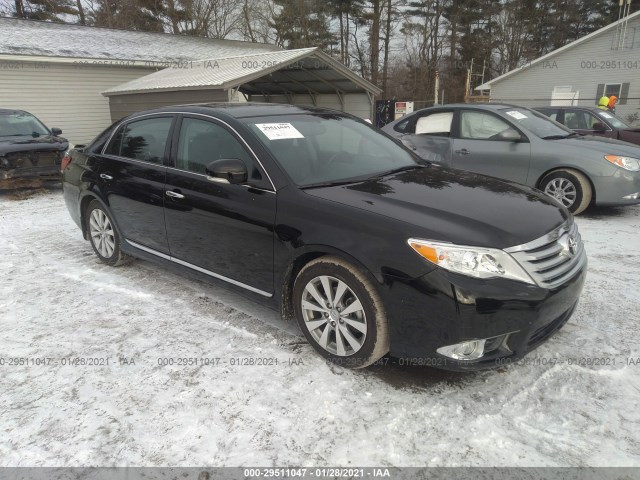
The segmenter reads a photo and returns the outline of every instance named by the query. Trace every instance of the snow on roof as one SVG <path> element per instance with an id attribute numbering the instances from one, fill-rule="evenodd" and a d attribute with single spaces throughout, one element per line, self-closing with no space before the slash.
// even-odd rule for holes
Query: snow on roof
<path id="1" fill-rule="evenodd" d="M 26 20 L 0 17 L 0 55 L 36 56 L 93 59 L 104 59 L 155 62 L 169 62 L 199 60 L 206 58 L 223 57 L 281 50 L 273 45 L 181 35 L 123 30 Z"/>
<path id="2" fill-rule="evenodd" d="M 216 88 L 225 89 L 233 88 L 243 85 L 248 88 L 250 83 L 259 79 L 261 87 L 252 86 L 252 89 L 281 93 L 285 91 L 303 93 L 307 93 L 311 91 L 315 93 L 356 92 L 368 91 L 378 95 L 382 90 L 352 72 L 346 67 L 314 47 L 304 49 L 275 51 L 190 62 L 187 68 L 167 68 L 113 87 L 103 92 L 104 96 L 147 92 L 204 89 Z"/>
<path id="3" fill-rule="evenodd" d="M 607 32 L 617 26 L 621 23 L 635 18 L 636 17 L 640 16 L 640 10 L 624 18 L 610 24 L 574 41 L 548 53 L 526 64 L 516 68 L 485 83 L 475 88 L 474 90 L 490 90 L 492 84 L 502 80 L 529 68 L 534 65 L 548 59 L 565 51 L 573 48 L 595 37 Z"/>

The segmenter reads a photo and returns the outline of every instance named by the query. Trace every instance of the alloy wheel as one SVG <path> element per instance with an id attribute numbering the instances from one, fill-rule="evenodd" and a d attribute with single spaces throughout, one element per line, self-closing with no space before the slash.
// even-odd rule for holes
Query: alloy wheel
<path id="1" fill-rule="evenodd" d="M 92 243 L 93 243 L 97 251 L 105 258 L 109 258 L 113 255 L 115 248 L 115 234 L 108 216 L 100 209 L 96 208 L 90 213 L 89 229 Z"/>
<path id="2" fill-rule="evenodd" d="M 301 303 L 304 326 L 317 343 L 327 352 L 340 356 L 349 356 L 358 352 L 362 347 L 366 339 L 367 329 L 366 317 L 362 304 L 352 289 L 342 280 L 329 276 L 318 276 L 309 281 L 304 289 Z"/>
<path id="3" fill-rule="evenodd" d="M 565 178 L 555 178 L 548 183 L 545 188 L 545 193 L 550 196 L 553 197 L 560 202 L 566 207 L 570 207 L 576 201 L 577 195 L 576 187 L 572 182 Z"/>

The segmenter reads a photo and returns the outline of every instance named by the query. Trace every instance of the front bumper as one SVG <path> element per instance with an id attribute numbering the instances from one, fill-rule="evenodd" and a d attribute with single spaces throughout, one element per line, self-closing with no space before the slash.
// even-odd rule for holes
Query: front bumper
<path id="1" fill-rule="evenodd" d="M 18 168 L 7 170 L 0 170 L 0 180 L 9 180 L 21 178 L 57 179 L 61 179 L 60 165 L 49 165 L 45 166 L 30 167 L 22 168 Z"/>
<path id="2" fill-rule="evenodd" d="M 592 178 L 595 190 L 595 201 L 596 205 L 606 206 L 629 205 L 640 204 L 640 198 L 623 198 L 640 192 L 640 172 L 634 172 L 625 170 L 621 168 L 617 168 L 613 176 L 609 176 Z"/>
<path id="3" fill-rule="evenodd" d="M 499 367 L 505 363 L 518 360 L 543 343 L 566 323 L 574 311 L 585 280 L 587 267 L 586 263 L 575 275 L 561 286 L 551 289 L 503 279 L 480 280 L 437 269 L 422 277 L 410 281 L 387 277 L 387 287 L 383 294 L 390 330 L 391 356 L 406 359 L 411 364 L 425 365 L 449 370 L 462 371 Z M 493 350 L 476 360 L 455 360 L 436 353 L 438 348 L 470 340 L 491 338 L 506 336 L 503 342 Z"/>

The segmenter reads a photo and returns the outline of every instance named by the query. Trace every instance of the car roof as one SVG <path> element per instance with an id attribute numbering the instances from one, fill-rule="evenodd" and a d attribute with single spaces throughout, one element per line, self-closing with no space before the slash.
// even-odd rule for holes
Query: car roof
<path id="1" fill-rule="evenodd" d="M 495 111 L 500 110 L 506 108 L 530 108 L 518 105 L 503 103 L 454 103 L 448 104 L 436 105 L 418 110 L 417 111 L 429 110 L 450 109 L 462 108 Z"/>
<path id="2" fill-rule="evenodd" d="M 534 107 L 535 110 L 546 109 L 564 110 L 571 109 L 575 110 L 576 109 L 586 110 L 593 111 L 599 111 L 597 110 L 605 111 L 595 106 L 546 106 L 542 107 Z"/>
<path id="3" fill-rule="evenodd" d="M 20 114 L 27 114 L 30 112 L 23 111 L 25 110 L 13 109 L 8 109 L 0 108 L 0 115 Z"/>
<path id="4" fill-rule="evenodd" d="M 270 116 L 304 114 L 336 114 L 348 116 L 345 113 L 326 108 L 285 104 L 248 102 L 246 103 L 221 103 L 192 104 L 164 107 L 137 113 L 128 117 L 129 118 L 145 114 L 172 112 L 187 113 L 200 113 L 204 114 L 219 113 L 223 114 L 236 118 L 244 118 Z"/>

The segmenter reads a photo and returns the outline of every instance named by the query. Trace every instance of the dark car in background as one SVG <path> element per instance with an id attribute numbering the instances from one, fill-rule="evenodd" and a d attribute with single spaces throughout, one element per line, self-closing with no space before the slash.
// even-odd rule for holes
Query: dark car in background
<path id="1" fill-rule="evenodd" d="M 537 188 L 556 199 L 574 214 L 579 214 L 591 205 L 632 205 L 640 203 L 640 147 L 616 140 L 591 136 L 581 136 L 539 112 L 523 107 L 505 104 L 450 104 L 420 110 L 386 125 L 382 130 L 395 137 L 425 159 L 451 167 L 492 176 Z"/>
<path id="2" fill-rule="evenodd" d="M 7 109 L 0 109 L 0 182 L 0 186 L 10 184 L 12 179 L 38 178 L 53 179 L 60 178 L 61 161 L 69 146 L 68 141 L 60 136 L 62 131 L 56 128 L 49 129 L 41 121 L 31 114 L 23 110 Z"/>
<path id="3" fill-rule="evenodd" d="M 633 127 L 612 112 L 594 107 L 555 106 L 553 107 L 540 107 L 535 109 L 576 132 L 581 134 L 599 136 L 628 142 L 640 145 L 640 127 Z"/>
<path id="4" fill-rule="evenodd" d="M 114 266 L 133 256 L 164 263 L 209 279 L 228 283 L 280 309 L 285 317 L 295 317 L 309 343 L 329 361 L 352 367 L 366 367 L 387 354 L 415 359 L 419 364 L 451 369 L 473 369 L 496 366 L 524 355 L 560 329 L 574 312 L 586 274 L 586 253 L 571 213 L 543 194 L 530 188 L 470 173 L 455 171 L 430 164 L 361 119 L 328 109 L 272 104 L 215 104 L 164 108 L 135 114 L 118 122 L 86 147 L 71 150 L 63 174 L 64 197 L 71 216 L 102 262 Z"/>

